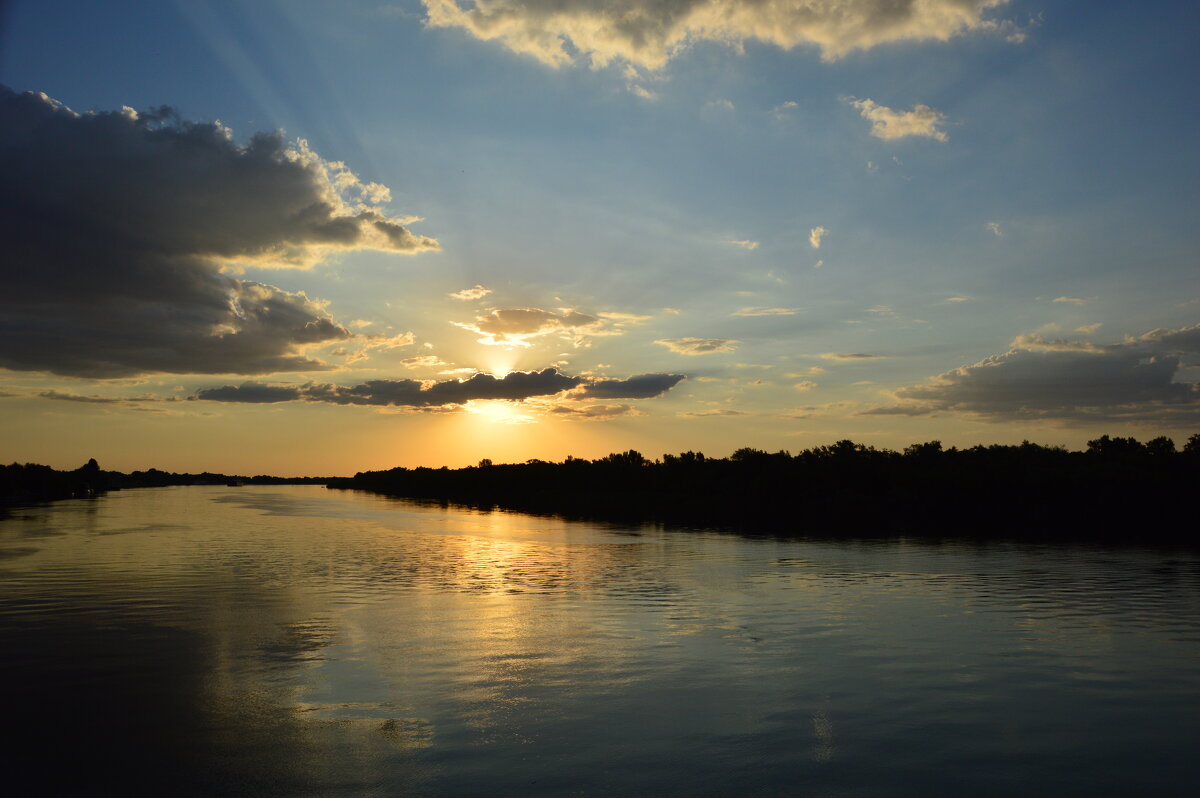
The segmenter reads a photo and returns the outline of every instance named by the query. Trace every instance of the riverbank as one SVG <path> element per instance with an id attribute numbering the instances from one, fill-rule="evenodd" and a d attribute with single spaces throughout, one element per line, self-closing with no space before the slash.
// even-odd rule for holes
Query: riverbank
<path id="1" fill-rule="evenodd" d="M 1197 541 L 1183 503 L 1200 490 L 1200 436 L 1194 436 L 1181 452 L 1165 437 L 1143 444 L 1133 439 L 1102 437 L 1081 452 L 1029 443 L 943 449 L 939 442 L 916 444 L 899 453 L 844 441 L 795 454 L 743 449 L 726 458 L 709 458 L 693 451 L 652 461 L 633 450 L 594 460 L 570 458 L 558 464 L 534 460 L 518 464 L 489 463 L 460 469 L 398 468 L 329 480 L 329 488 L 364 490 L 394 496 L 584 519 L 734 528 L 786 536 L 942 535 L 1192 544 Z"/>
<path id="2" fill-rule="evenodd" d="M 0 507 L 72 498 L 85 498 L 109 491 L 136 488 L 185 485 L 300 484 L 326 484 L 330 477 L 304 477 L 290 478 L 265 475 L 249 476 L 205 472 L 197 474 L 165 472 L 154 468 L 126 473 L 101 469 L 96 460 L 91 458 L 83 467 L 68 471 L 37 464 L 22 464 L 0 465 Z"/>

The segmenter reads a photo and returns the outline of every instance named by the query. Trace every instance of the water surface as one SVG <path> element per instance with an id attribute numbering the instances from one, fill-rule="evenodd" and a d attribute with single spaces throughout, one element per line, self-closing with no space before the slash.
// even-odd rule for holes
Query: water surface
<path id="1" fill-rule="evenodd" d="M 507 795 L 1006 795 L 1189 794 L 1200 775 L 1200 558 L 1189 552 L 1007 544 L 800 541 L 594 524 L 436 507 L 308 486 L 149 488 L 19 510 L 0 522 L 0 662 L 11 764 L 50 794 Z"/>

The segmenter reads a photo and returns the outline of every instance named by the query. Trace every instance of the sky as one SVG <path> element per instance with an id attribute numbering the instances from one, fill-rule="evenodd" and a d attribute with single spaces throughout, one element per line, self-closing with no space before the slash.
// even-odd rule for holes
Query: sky
<path id="1" fill-rule="evenodd" d="M 94 456 L 105 468 L 332 476 L 382 468 L 593 458 L 633 448 L 650 457 L 690 450 L 723 457 L 739 447 L 796 451 L 846 438 L 889 449 L 935 439 L 954 446 L 1029 441 L 1079 448 L 1100 434 L 1185 438 L 1200 430 L 1200 135 L 1198 4 L 1162 1 L 1106 3 L 1035 0 L 613 0 L 277 0 L 102 3 L 10 0 L 0 10 L 0 459 L 72 468 Z"/>

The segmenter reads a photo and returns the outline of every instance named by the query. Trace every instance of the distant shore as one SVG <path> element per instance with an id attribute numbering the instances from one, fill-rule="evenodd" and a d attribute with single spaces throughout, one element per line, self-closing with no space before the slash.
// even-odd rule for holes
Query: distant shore
<path id="1" fill-rule="evenodd" d="M 632 450 L 591 461 L 573 458 L 557 463 L 534 460 L 517 464 L 482 463 L 462 469 L 399 468 L 328 480 L 329 488 L 363 490 L 392 496 L 585 519 L 727 528 L 785 536 L 852 537 L 910 535 L 1195 544 L 1194 496 L 1200 495 L 1200 433 L 1179 452 L 1169 438 L 1148 441 L 1102 436 L 1080 452 L 1030 443 L 944 449 L 938 441 L 915 444 L 898 453 L 844 441 L 796 453 L 741 449 L 728 458 L 710 458 L 692 451 L 652 461 Z"/>
<path id="2" fill-rule="evenodd" d="M 182 485 L 304 484 L 325 484 L 331 480 L 327 477 L 302 477 L 290 478 L 265 475 L 249 476 L 205 472 L 197 474 L 164 472 L 154 468 L 128 473 L 102 470 L 94 458 L 78 469 L 67 471 L 36 464 L 22 464 L 0 465 L 0 507 L 72 498 L 84 498 L 115 490 Z"/>

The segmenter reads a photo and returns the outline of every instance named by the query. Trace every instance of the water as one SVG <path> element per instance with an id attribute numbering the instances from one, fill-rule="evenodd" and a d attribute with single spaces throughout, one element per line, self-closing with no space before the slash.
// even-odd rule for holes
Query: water
<path id="1" fill-rule="evenodd" d="M 1187 552 L 1028 545 L 768 540 L 714 533 L 621 527 L 425 506 L 310 486 L 143 489 L 21 510 L 0 522 L 0 663 L 6 768 L 31 786 L 21 794 L 524 795 L 810 795 L 814 796 L 1190 794 L 1200 774 L 1200 556 Z"/>

